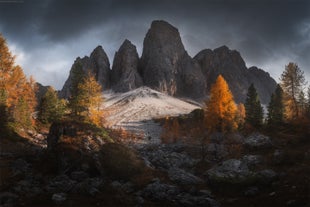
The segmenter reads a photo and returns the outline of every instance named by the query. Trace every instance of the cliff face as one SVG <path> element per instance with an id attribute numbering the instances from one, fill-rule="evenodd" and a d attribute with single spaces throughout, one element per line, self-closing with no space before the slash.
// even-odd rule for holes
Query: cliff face
<path id="1" fill-rule="evenodd" d="M 247 91 L 251 83 L 255 85 L 261 100 L 262 104 L 268 104 L 271 94 L 275 90 L 276 84 L 273 78 L 271 78 L 269 74 L 260 69 L 253 67 L 249 69 L 247 68 L 243 59 L 238 51 L 232 50 L 225 46 L 223 46 L 213 50 L 204 50 L 198 53 L 194 58 L 200 65 L 205 78 L 207 82 L 207 91 L 209 91 L 212 85 L 215 81 L 218 75 L 222 75 L 227 82 L 234 96 L 236 102 L 244 102 L 246 97 Z"/>
<path id="2" fill-rule="evenodd" d="M 115 54 L 111 75 L 111 83 L 112 89 L 116 92 L 125 92 L 141 87 L 143 84 L 142 79 L 139 74 L 138 71 L 138 67 L 139 57 L 136 48 L 129 40 L 125 40 L 124 42 L 119 49 Z"/>
<path id="3" fill-rule="evenodd" d="M 65 83 L 63 88 L 60 92 L 61 97 L 68 98 L 70 95 L 70 88 L 72 83 L 73 69 L 80 66 L 85 73 L 89 70 L 95 75 L 97 80 L 102 86 L 104 90 L 111 89 L 117 92 L 126 92 L 142 86 L 147 86 L 158 91 L 174 96 L 194 99 L 200 101 L 204 100 L 208 94 L 212 85 L 215 81 L 218 75 L 222 74 L 226 81 L 227 81 L 237 103 L 244 102 L 248 88 L 252 82 L 255 86 L 263 104 L 268 104 L 271 94 L 275 90 L 276 82 L 272 79 L 268 73 L 256 67 L 247 68 L 245 63 L 239 52 L 235 50 L 231 50 L 227 47 L 223 46 L 213 50 L 207 49 L 201 51 L 193 58 L 190 57 L 184 47 L 178 29 L 164 21 L 153 21 L 145 37 L 143 44 L 143 51 L 140 60 L 135 46 L 129 40 L 125 40 L 119 49 L 115 54 L 111 71 L 108 57 L 100 45 L 93 51 L 89 57 L 77 58 L 72 66 L 69 77 Z"/>
<path id="4" fill-rule="evenodd" d="M 86 74 L 89 71 L 93 73 L 95 75 L 96 79 L 103 89 L 107 89 L 110 88 L 110 73 L 111 73 L 109 60 L 106 54 L 101 46 L 98 46 L 98 47 L 94 49 L 90 56 L 91 57 L 86 56 L 83 58 L 78 57 L 75 61 L 71 68 L 69 76 L 60 92 L 60 95 L 62 98 L 66 98 L 70 97 L 70 93 L 72 81 L 74 74 L 73 68 L 81 67 L 83 72 Z"/>
<path id="5" fill-rule="evenodd" d="M 177 29 L 165 21 L 154 21 L 146 35 L 143 45 L 143 51 L 139 67 L 143 79 L 144 85 L 148 86 L 154 89 L 167 94 L 175 96 L 183 96 L 193 98 L 203 97 L 205 94 L 205 80 L 201 72 L 199 65 L 189 56 L 185 50 L 181 40 L 180 35 Z"/>

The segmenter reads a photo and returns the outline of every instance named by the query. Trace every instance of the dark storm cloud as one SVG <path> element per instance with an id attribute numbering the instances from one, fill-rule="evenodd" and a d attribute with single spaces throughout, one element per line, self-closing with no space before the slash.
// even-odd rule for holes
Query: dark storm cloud
<path id="1" fill-rule="evenodd" d="M 49 68 L 45 64 L 57 61 L 67 61 L 72 63 L 76 55 L 87 55 L 97 44 L 102 44 L 112 63 L 113 54 L 126 37 L 135 43 L 141 56 L 143 38 L 152 20 L 157 19 L 163 19 L 168 21 L 179 28 L 183 41 L 189 53 L 193 56 L 202 49 L 218 47 L 225 44 L 234 49 L 239 50 L 247 63 L 266 67 L 273 75 L 278 76 L 286 61 L 293 61 L 298 62 L 303 70 L 309 70 L 310 60 L 309 56 L 310 40 L 310 1 L 304 0 L 273 0 L 269 1 L 241 0 L 180 0 L 176 1 L 158 0 L 145 1 L 141 0 L 109 0 L 105 1 L 99 0 L 24 0 L 23 3 L 0 3 L 0 29 L 7 39 L 15 44 L 29 56 L 25 58 L 26 65 L 30 66 L 36 55 L 46 52 L 48 56 L 39 68 Z M 66 75 L 53 71 L 58 79 L 62 75 L 59 85 L 63 84 Z M 67 67 L 66 72 L 71 68 L 68 62 L 61 67 Z M 59 68 L 58 71 L 64 71 L 64 68 Z M 56 68 L 57 64 L 49 69 Z"/>

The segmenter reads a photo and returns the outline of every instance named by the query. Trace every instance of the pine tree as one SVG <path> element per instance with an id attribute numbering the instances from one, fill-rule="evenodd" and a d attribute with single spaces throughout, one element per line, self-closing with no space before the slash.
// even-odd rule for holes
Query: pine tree
<path id="1" fill-rule="evenodd" d="M 272 127 L 281 125 L 284 121 L 284 114 L 285 108 L 284 110 L 283 95 L 283 91 L 280 85 L 278 84 L 275 91 L 271 96 L 270 102 L 268 106 L 268 110 L 267 121 L 268 125 Z"/>
<path id="2" fill-rule="evenodd" d="M 306 111 L 306 115 L 310 120 L 310 87 L 309 85 L 307 92 L 307 98 Z"/>
<path id="3" fill-rule="evenodd" d="M 57 92 L 53 87 L 49 87 L 44 95 L 41 100 L 39 108 L 39 112 L 38 117 L 41 122 L 46 124 L 47 123 L 52 123 L 52 122 L 60 120 L 63 116 L 65 112 L 65 102 L 59 99 L 58 96 Z"/>
<path id="4" fill-rule="evenodd" d="M 228 132 L 237 129 L 237 122 L 236 118 L 237 108 L 233 98 L 233 96 L 229 88 L 227 83 L 223 77 L 220 74 L 213 85 L 212 85 L 210 93 L 210 100 L 206 103 L 205 116 L 206 121 L 206 125 L 210 132 L 218 131 L 223 132 Z"/>
<path id="5" fill-rule="evenodd" d="M 303 91 L 300 91 L 298 95 L 298 101 L 297 99 L 299 117 L 304 117 L 306 113 L 306 107 L 307 101 L 305 95 Z"/>
<path id="6" fill-rule="evenodd" d="M 299 117 L 298 97 L 306 84 L 306 81 L 304 76 L 304 72 L 300 70 L 300 69 L 296 63 L 289 63 L 289 64 L 285 66 L 285 69 L 281 76 L 281 86 L 284 92 L 285 106 L 286 113 L 286 117 L 291 120 L 295 119 Z"/>
<path id="7" fill-rule="evenodd" d="M 248 90 L 246 99 L 245 103 L 246 115 L 245 122 L 251 126 L 255 128 L 258 128 L 262 126 L 263 120 L 263 109 L 260 102 L 258 94 L 253 84 L 251 84 Z"/>
<path id="8" fill-rule="evenodd" d="M 83 80 L 85 76 L 85 72 L 84 72 L 81 64 L 79 62 L 78 65 L 77 63 L 73 69 L 72 67 L 72 82 L 70 87 L 70 91 L 69 104 L 68 106 L 71 110 L 71 114 L 74 116 L 78 117 L 79 115 L 83 110 L 80 106 L 78 98 L 78 95 L 79 91 L 78 86 Z"/>

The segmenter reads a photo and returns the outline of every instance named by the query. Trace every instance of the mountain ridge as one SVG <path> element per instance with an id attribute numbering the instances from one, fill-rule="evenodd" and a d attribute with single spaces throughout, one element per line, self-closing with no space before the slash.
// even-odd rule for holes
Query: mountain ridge
<path id="1" fill-rule="evenodd" d="M 115 54 L 112 67 L 110 67 L 110 62 L 102 46 L 96 47 L 89 57 L 77 58 L 71 67 L 71 71 L 78 65 L 82 66 L 84 72 L 90 69 L 95 75 L 97 80 L 102 86 L 104 90 L 111 89 L 117 92 L 126 92 L 142 86 L 147 86 L 158 91 L 180 98 L 189 98 L 202 103 L 208 96 L 211 86 L 220 73 L 227 81 L 237 103 L 244 102 L 248 87 L 252 82 L 255 86 L 263 104 L 268 104 L 270 97 L 276 86 L 276 81 L 265 71 L 254 66 L 247 69 L 245 62 L 240 53 L 236 50 L 231 50 L 226 45 L 213 49 L 204 49 L 197 53 L 193 58 L 189 56 L 182 42 L 178 29 L 167 22 L 162 20 L 154 20 L 144 39 L 142 55 L 139 58 L 136 48 L 130 41 L 126 39 Z M 68 98 L 70 95 L 71 80 L 73 75 L 71 72 L 60 93 L 62 98 Z"/>

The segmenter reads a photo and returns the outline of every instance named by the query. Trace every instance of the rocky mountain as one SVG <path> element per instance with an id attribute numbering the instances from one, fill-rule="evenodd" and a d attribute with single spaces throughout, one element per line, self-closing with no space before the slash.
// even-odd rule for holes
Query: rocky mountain
<path id="1" fill-rule="evenodd" d="M 258 92 L 260 99 L 263 104 L 267 104 L 269 101 L 271 95 L 275 89 L 276 83 L 274 79 L 266 72 L 256 67 L 247 68 L 246 65 L 239 52 L 235 50 L 230 50 L 227 46 L 223 46 L 213 50 L 207 49 L 203 50 L 197 54 L 194 58 L 200 65 L 205 78 L 207 83 L 207 91 L 209 91 L 212 85 L 215 81 L 218 75 L 222 75 L 228 83 L 231 90 L 234 96 L 236 102 L 244 102 L 246 97 L 247 90 L 251 83 L 254 84 Z"/>
<path id="2" fill-rule="evenodd" d="M 110 88 L 110 79 L 111 73 L 109 60 L 105 52 L 102 47 L 103 46 L 97 46 L 93 51 L 90 56 L 91 57 L 86 56 L 82 58 L 78 57 L 75 61 L 71 68 L 69 76 L 60 92 L 60 96 L 64 98 L 68 98 L 70 95 L 70 90 L 74 73 L 74 69 L 79 68 L 81 68 L 84 73 L 85 71 L 85 74 L 89 71 L 93 73 L 95 75 L 96 79 L 101 85 L 103 89 L 107 89 Z"/>
<path id="3" fill-rule="evenodd" d="M 36 89 L 37 87 L 36 96 L 37 101 L 38 105 L 41 101 L 41 100 L 47 91 L 49 87 L 52 87 L 50 86 L 45 86 L 40 83 L 36 82 Z"/>
<path id="4" fill-rule="evenodd" d="M 68 98 L 70 94 L 70 89 L 74 72 L 73 69 L 80 66 L 84 72 L 90 70 L 95 74 L 98 81 L 102 86 L 104 90 L 108 89 L 112 89 L 116 92 L 126 92 L 137 88 L 141 86 L 146 86 L 169 95 L 179 97 L 188 98 L 200 101 L 204 100 L 208 94 L 211 86 L 215 81 L 218 75 L 221 73 L 228 83 L 237 103 L 244 102 L 246 96 L 247 90 L 251 83 L 255 85 L 262 103 L 267 104 L 276 86 L 274 79 L 266 72 L 256 67 L 247 68 L 245 63 L 239 52 L 235 50 L 231 50 L 227 47 L 223 46 L 213 50 L 207 49 L 201 51 L 193 58 L 190 57 L 184 47 L 178 29 L 167 22 L 163 21 L 153 21 L 145 37 L 143 44 L 143 51 L 140 60 L 135 46 L 129 40 L 125 40 L 116 53 L 113 61 L 113 65 L 111 70 L 108 58 L 102 47 L 98 46 L 89 57 L 77 58 L 72 66 L 69 77 L 60 93 L 62 97 Z"/>
<path id="5" fill-rule="evenodd" d="M 130 41 L 126 39 L 123 43 L 119 49 L 115 54 L 113 65 L 111 73 L 111 77 L 112 89 L 116 92 L 125 92 L 138 88 L 143 85 L 142 79 L 139 74 L 138 71 L 138 67 L 139 57 L 136 48 Z"/>
<path id="6" fill-rule="evenodd" d="M 153 21 L 150 28 L 145 37 L 143 45 L 143 51 L 139 67 L 145 85 L 159 91 L 175 96 L 182 96 L 196 99 L 205 96 L 205 80 L 201 72 L 199 65 L 189 56 L 185 50 L 181 40 L 180 35 L 177 29 L 165 21 Z"/>

